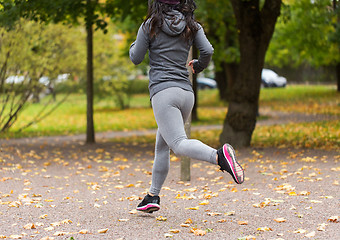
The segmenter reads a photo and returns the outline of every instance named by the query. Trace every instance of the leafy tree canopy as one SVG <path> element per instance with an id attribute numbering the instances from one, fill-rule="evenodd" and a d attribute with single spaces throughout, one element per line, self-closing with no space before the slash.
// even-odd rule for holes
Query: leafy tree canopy
<path id="1" fill-rule="evenodd" d="M 298 66 L 304 63 L 310 64 L 314 66 L 331 65 L 340 61 L 340 57 L 338 53 L 338 47 L 336 37 L 337 19 L 332 7 L 332 2 L 323 0 L 286 0 L 283 6 L 281 16 L 278 21 L 274 35 L 267 54 L 266 61 L 268 64 L 281 67 L 284 66 Z"/>

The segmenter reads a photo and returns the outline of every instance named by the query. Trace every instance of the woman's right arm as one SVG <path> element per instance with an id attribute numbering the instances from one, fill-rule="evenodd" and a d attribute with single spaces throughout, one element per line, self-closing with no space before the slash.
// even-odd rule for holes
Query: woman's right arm
<path id="1" fill-rule="evenodd" d="M 145 55 L 146 54 L 149 47 L 149 37 L 148 33 L 145 32 L 143 26 L 145 24 L 142 24 L 139 29 L 137 35 L 136 41 L 132 43 L 130 47 L 129 54 L 131 61 L 136 65 L 140 64 L 144 59 Z"/>
<path id="2" fill-rule="evenodd" d="M 192 65 L 195 73 L 197 74 L 205 69 L 208 65 L 214 52 L 214 50 L 212 46 L 207 38 L 201 25 L 199 25 L 199 29 L 196 34 L 194 40 L 194 44 L 198 49 L 200 51 L 200 55 L 198 59 L 199 60 L 193 60 Z"/>

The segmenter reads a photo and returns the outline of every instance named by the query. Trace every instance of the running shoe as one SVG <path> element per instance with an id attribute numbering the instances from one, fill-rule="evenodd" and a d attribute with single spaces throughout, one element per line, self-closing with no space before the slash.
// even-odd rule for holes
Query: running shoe
<path id="1" fill-rule="evenodd" d="M 154 211 L 158 211 L 160 208 L 160 197 L 158 196 L 152 196 L 148 194 L 144 197 L 144 198 L 142 202 L 137 206 L 137 210 L 142 211 L 148 213 L 153 213 Z"/>
<path id="2" fill-rule="evenodd" d="M 236 160 L 236 155 L 234 150 L 231 145 L 227 144 L 224 144 L 223 147 L 217 150 L 218 158 L 218 164 L 220 167 L 221 172 L 226 171 L 233 177 L 234 181 L 238 184 L 242 184 L 244 181 L 244 171 L 242 167 Z"/>

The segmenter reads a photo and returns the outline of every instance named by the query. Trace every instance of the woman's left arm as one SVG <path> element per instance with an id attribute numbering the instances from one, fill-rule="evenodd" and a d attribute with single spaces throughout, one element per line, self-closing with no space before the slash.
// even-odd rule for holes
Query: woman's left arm
<path id="1" fill-rule="evenodd" d="M 130 47 L 129 54 L 131 61 L 136 65 L 140 64 L 144 59 L 146 53 L 149 47 L 149 36 L 147 32 L 146 33 L 143 27 L 144 24 L 142 24 L 139 29 L 137 35 L 136 41 L 132 43 Z"/>

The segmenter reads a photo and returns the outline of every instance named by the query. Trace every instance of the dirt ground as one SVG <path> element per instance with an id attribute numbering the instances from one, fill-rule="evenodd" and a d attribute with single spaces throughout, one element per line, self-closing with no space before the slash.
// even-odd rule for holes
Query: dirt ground
<path id="1" fill-rule="evenodd" d="M 20 141 L 2 141 L 0 156 L 0 239 L 163 239 L 168 238 L 181 239 L 337 239 L 340 235 L 339 217 L 340 213 L 340 163 L 340 152 L 330 151 L 299 149 L 254 148 L 237 151 L 238 159 L 245 168 L 246 180 L 242 185 L 235 184 L 227 173 L 219 172 L 216 166 L 193 160 L 191 164 L 191 182 L 180 182 L 180 162 L 178 158 L 172 157 L 170 172 L 161 193 L 161 210 L 152 214 L 136 212 L 135 208 L 150 186 L 153 156 L 153 144 L 146 144 L 138 146 L 106 142 L 100 142 L 95 145 L 84 145 L 82 141 L 51 138 L 47 141 L 35 139 Z"/>

